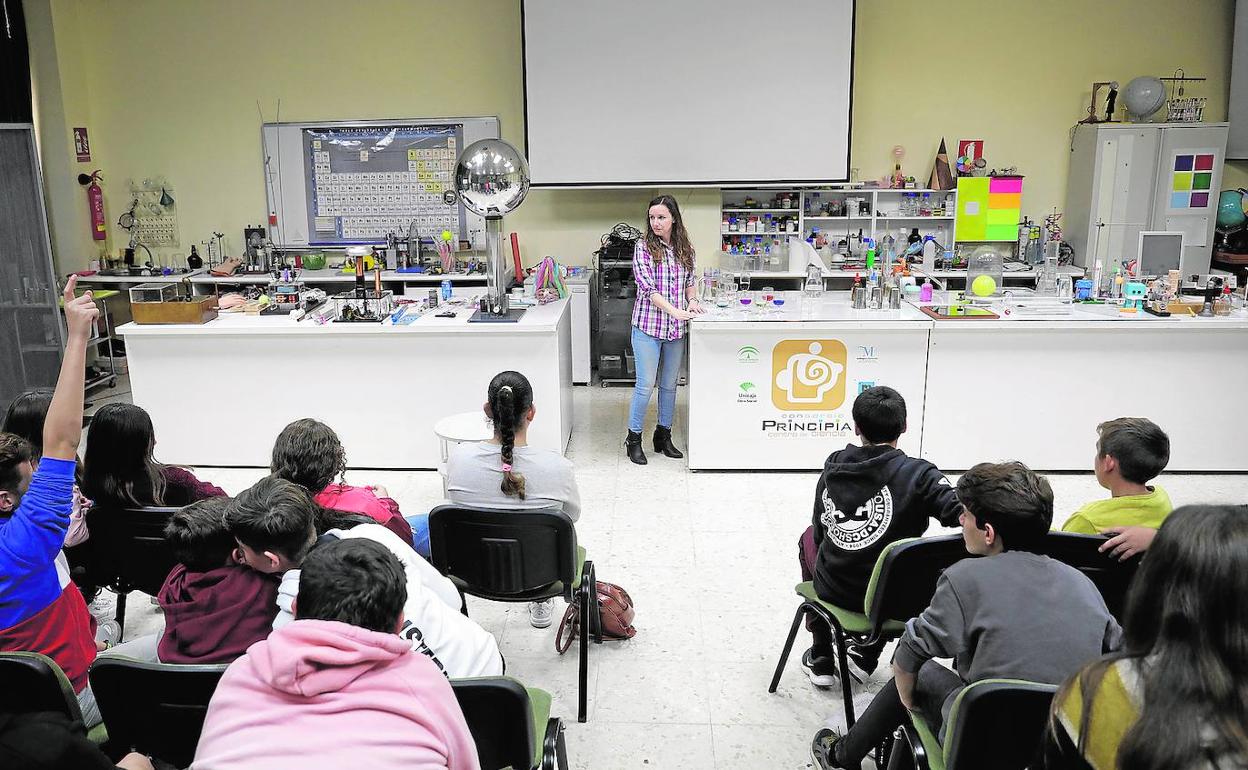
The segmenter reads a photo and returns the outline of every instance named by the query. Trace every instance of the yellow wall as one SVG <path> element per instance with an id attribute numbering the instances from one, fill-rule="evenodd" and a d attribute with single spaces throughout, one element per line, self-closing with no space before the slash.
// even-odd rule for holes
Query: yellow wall
<path id="1" fill-rule="evenodd" d="M 243 225 L 263 220 L 265 208 L 256 99 L 271 122 L 280 96 L 282 121 L 444 116 L 499 115 L 505 138 L 520 146 L 524 137 L 518 0 L 366 0 L 353 4 L 324 0 L 25 0 L 47 11 L 31 13 L 31 24 L 52 24 L 52 29 L 32 29 L 32 40 L 56 47 L 33 57 L 45 84 L 38 95 L 45 167 L 59 265 L 64 271 L 84 266 L 97 253 L 87 235 L 84 193 L 63 177 L 79 170 L 72 157 L 71 126 L 89 126 L 95 158 L 88 168 L 104 168 L 110 225 L 129 202 L 124 181 L 164 175 L 175 188 L 184 254 L 213 230 L 227 232 L 228 251 L 237 253 Z M 866 179 L 886 173 L 893 144 L 907 147 L 906 171 L 925 180 L 939 139 L 983 138 L 991 166 L 1017 165 L 1026 176 L 1024 212 L 1039 218 L 1063 204 L 1069 127 L 1084 114 L 1091 81 L 1169 74 L 1176 66 L 1207 77 L 1208 120 L 1225 119 L 1234 0 L 1207 0 L 1183 4 L 1165 0 L 1052 0 L 1048 2 L 858 0 L 852 163 Z M 537 191 L 505 225 L 520 233 L 526 264 L 547 253 L 573 264 L 587 262 L 603 233 L 620 220 L 643 225 L 645 203 L 655 190 Z M 718 190 L 679 191 L 695 246 L 705 256 L 718 249 Z M 1248 174 L 1233 168 L 1226 185 L 1248 183 Z"/>

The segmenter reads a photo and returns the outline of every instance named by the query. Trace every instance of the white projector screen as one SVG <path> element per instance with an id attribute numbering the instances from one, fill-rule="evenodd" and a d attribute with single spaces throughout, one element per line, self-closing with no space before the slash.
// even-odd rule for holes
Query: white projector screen
<path id="1" fill-rule="evenodd" d="M 853 63 L 854 0 L 779 0 L 761 5 L 756 0 L 522 0 L 526 151 L 534 186 L 610 186 L 782 184 L 841 182 L 848 177 Z"/>

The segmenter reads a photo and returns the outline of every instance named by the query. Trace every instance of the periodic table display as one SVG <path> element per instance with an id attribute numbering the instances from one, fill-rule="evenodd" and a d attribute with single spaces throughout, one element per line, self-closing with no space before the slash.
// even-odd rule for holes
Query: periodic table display
<path id="1" fill-rule="evenodd" d="M 301 123 L 270 123 L 262 126 L 262 143 L 269 226 L 274 243 L 284 247 L 325 247 L 383 243 L 391 231 L 404 240 L 413 224 L 421 238 L 434 238 L 449 230 L 457 240 L 473 241 L 483 229 L 483 221 L 453 197 L 455 164 L 462 149 L 479 139 L 499 137 L 499 120 L 493 117 L 465 117 L 398 120 Z"/>
<path id="2" fill-rule="evenodd" d="M 383 240 L 391 231 L 405 236 L 412 220 L 423 237 L 449 230 L 461 238 L 466 238 L 463 211 L 457 203 L 445 203 L 443 193 L 454 188 L 453 176 L 458 150 L 463 147 L 462 125 L 414 125 L 380 128 L 312 128 L 303 130 L 309 201 L 309 222 L 313 243 L 346 243 Z"/>

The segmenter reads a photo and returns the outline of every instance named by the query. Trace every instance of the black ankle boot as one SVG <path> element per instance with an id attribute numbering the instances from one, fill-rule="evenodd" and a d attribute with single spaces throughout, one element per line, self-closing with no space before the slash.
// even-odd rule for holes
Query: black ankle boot
<path id="1" fill-rule="evenodd" d="M 648 461 L 642 447 L 642 438 L 640 432 L 629 431 L 627 435 L 625 445 L 628 457 L 634 463 L 640 465 L 645 465 Z"/>
<path id="2" fill-rule="evenodd" d="M 671 431 L 670 427 L 656 426 L 653 438 L 654 450 L 670 458 L 683 458 L 684 454 L 673 445 L 671 438 Z"/>

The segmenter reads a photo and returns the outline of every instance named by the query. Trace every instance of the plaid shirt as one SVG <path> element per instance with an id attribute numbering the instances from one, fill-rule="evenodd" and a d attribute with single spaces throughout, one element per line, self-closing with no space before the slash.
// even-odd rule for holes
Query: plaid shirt
<path id="1" fill-rule="evenodd" d="M 684 269 L 675 257 L 671 247 L 666 247 L 662 260 L 655 260 L 646 247 L 645 238 L 637 240 L 633 260 L 633 271 L 637 289 L 637 294 L 632 317 L 632 325 L 652 337 L 666 341 L 680 339 L 686 333 L 687 322 L 676 319 L 664 312 L 651 301 L 651 294 L 658 293 L 676 308 L 687 309 L 686 290 L 695 282 L 695 271 Z"/>

